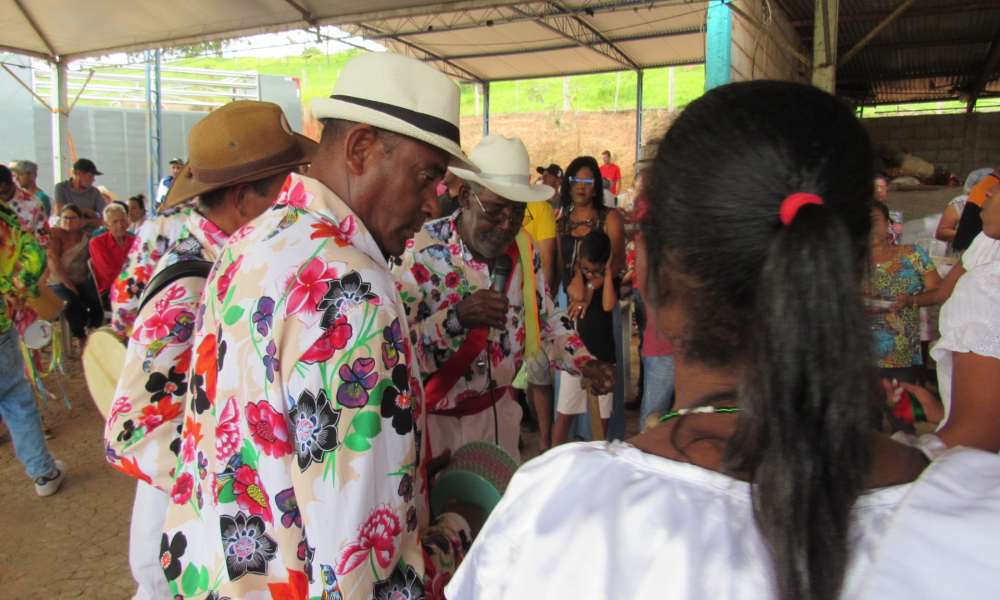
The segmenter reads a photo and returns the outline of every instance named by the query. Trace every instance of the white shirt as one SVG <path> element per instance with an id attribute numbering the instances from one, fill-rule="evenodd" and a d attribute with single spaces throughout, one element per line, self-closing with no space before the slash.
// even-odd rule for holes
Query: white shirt
<path id="1" fill-rule="evenodd" d="M 997 241 L 980 234 L 974 241 L 973 246 L 982 239 L 993 243 L 983 245 L 967 264 L 968 253 L 974 251 L 971 245 L 963 259 L 963 263 L 969 271 L 959 279 L 951 296 L 941 308 L 939 324 L 942 337 L 931 350 L 931 355 L 937 363 L 938 382 L 945 411 L 941 426 L 946 423 L 950 413 L 952 388 L 953 352 L 970 352 L 983 356 L 1000 358 L 1000 259 L 975 266 Z"/>
<path id="2" fill-rule="evenodd" d="M 570 444 L 552 450 L 520 468 L 445 592 L 449 600 L 534 599 L 735 600 L 775 598 L 772 562 L 755 525 L 749 485 L 720 473 L 644 453 L 626 444 L 597 442 L 588 444 Z M 1000 587 L 1000 571 L 995 551 L 1000 530 L 1000 456 L 960 447 L 949 451 L 926 469 L 916 483 L 885 488 L 864 494 L 857 500 L 849 539 L 852 553 L 841 597 L 850 599 L 993 598 Z M 905 595 L 884 592 L 904 586 L 912 589 Z M 923 586 L 925 593 L 912 595 L 913 585 Z M 893 565 L 889 570 L 879 568 L 879 560 Z M 913 531 L 921 540 L 913 544 Z"/>
<path id="3" fill-rule="evenodd" d="M 962 256 L 962 263 L 964 268 L 968 271 L 978 266 L 992 262 L 1000 258 L 1000 241 L 992 239 L 981 232 L 974 239 Z"/>

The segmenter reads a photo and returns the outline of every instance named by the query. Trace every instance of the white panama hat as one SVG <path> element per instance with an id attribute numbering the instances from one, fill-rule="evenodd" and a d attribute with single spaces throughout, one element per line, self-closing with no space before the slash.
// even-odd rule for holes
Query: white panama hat
<path id="1" fill-rule="evenodd" d="M 529 155 L 522 141 L 517 138 L 507 138 L 501 135 L 490 135 L 483 138 L 481 142 L 472 150 L 470 160 L 480 169 L 478 173 L 453 166 L 448 169 L 463 180 L 476 182 L 502 197 L 512 201 L 525 203 L 549 200 L 556 193 L 552 187 L 542 184 L 530 185 L 529 173 L 531 166 Z"/>
<path id="2" fill-rule="evenodd" d="M 453 156 L 450 164 L 475 169 L 460 147 L 459 123 L 460 91 L 458 85 L 443 73 L 416 59 L 389 52 L 370 52 L 350 59 L 342 69 L 331 96 L 327 98 L 315 98 L 311 100 L 311 111 L 317 120 L 328 118 L 340 119 L 367 124 L 419 140 L 444 150 Z"/>

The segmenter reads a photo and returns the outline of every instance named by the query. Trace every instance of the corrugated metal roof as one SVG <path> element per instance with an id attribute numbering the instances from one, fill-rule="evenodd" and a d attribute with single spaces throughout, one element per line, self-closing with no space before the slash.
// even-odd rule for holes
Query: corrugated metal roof
<path id="1" fill-rule="evenodd" d="M 906 102 L 928 100 L 965 99 L 983 72 L 992 48 L 1000 42 L 1000 2 L 977 0 L 918 0 L 876 35 L 864 49 L 837 69 L 837 94 L 863 104 Z M 900 6 L 904 0 L 840 0 L 839 9 L 838 48 L 841 56 L 869 34 L 887 16 Z M 811 44 L 815 0 L 768 0 L 776 3 L 786 11 L 803 40 Z M 986 75 L 985 95 L 997 90 L 996 80 L 1000 77 L 1000 70 L 995 63 Z"/>

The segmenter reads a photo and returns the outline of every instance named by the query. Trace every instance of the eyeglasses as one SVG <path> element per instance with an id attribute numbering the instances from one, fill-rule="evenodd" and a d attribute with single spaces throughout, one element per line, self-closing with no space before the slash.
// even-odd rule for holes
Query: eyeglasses
<path id="1" fill-rule="evenodd" d="M 568 178 L 570 185 L 578 184 L 587 185 L 593 185 L 596 181 L 593 179 L 581 179 L 573 177 Z"/>
<path id="2" fill-rule="evenodd" d="M 587 268 L 580 264 L 579 268 L 584 277 L 588 279 L 603 278 L 606 273 L 606 269 L 602 269 L 599 271 L 593 271 Z"/>
<path id="3" fill-rule="evenodd" d="M 469 191 L 476 199 L 482 211 L 488 220 L 498 225 L 503 225 L 508 221 L 514 224 L 520 225 L 524 218 L 526 205 L 522 203 L 516 203 L 512 202 L 510 207 L 511 209 L 509 215 L 505 208 L 500 208 L 487 210 L 475 192 L 471 190 Z"/>

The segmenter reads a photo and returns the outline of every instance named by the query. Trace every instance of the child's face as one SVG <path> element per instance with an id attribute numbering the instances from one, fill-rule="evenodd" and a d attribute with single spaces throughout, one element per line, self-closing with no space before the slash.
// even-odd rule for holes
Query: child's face
<path id="1" fill-rule="evenodd" d="M 593 263 L 585 258 L 581 257 L 579 262 L 581 274 L 582 273 L 586 280 L 597 280 L 605 278 L 605 270 L 607 266 L 607 261 L 600 263 Z"/>

